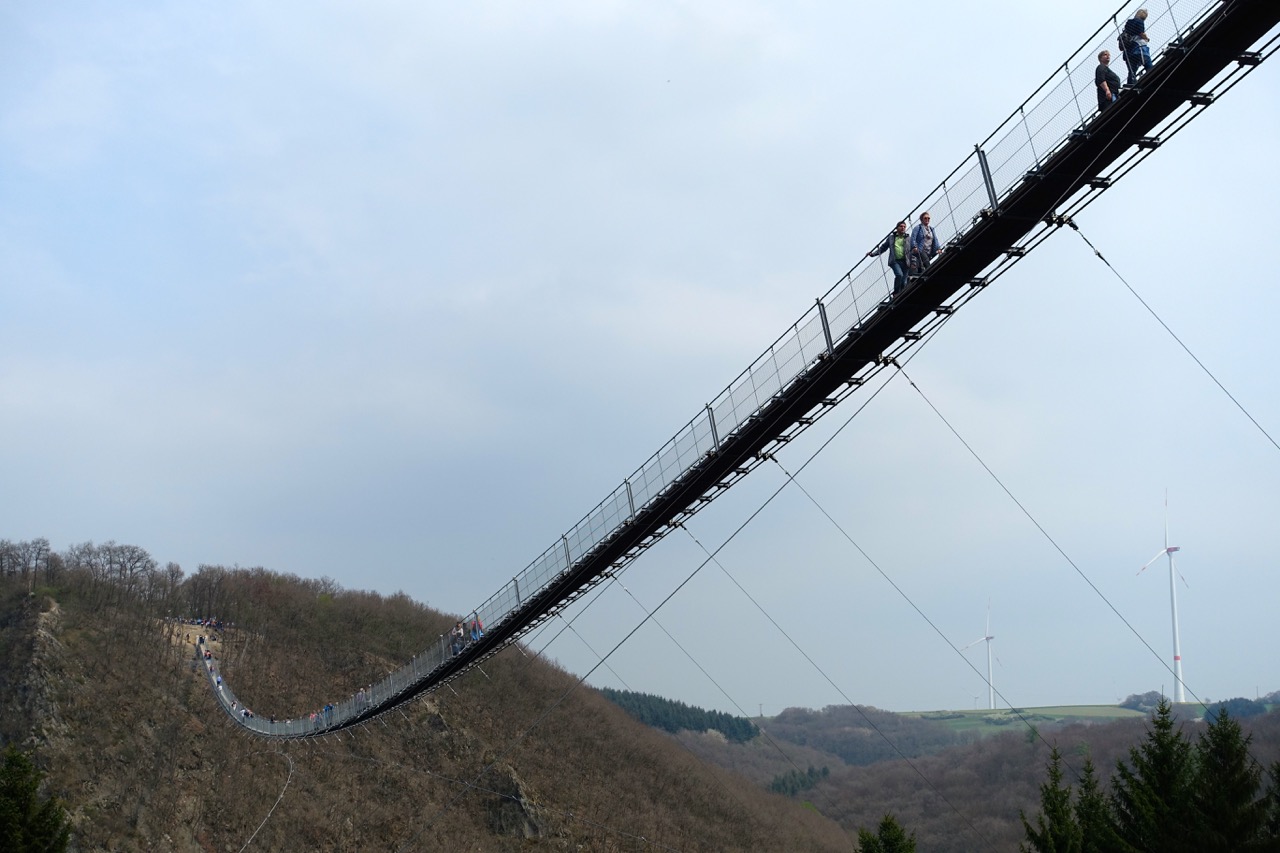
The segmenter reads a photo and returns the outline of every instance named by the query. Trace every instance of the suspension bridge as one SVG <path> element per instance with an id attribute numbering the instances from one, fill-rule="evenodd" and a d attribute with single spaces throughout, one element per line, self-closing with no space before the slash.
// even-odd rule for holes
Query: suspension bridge
<path id="1" fill-rule="evenodd" d="M 280 721 L 248 715 L 212 659 L 197 651 L 219 706 L 248 733 L 278 740 L 318 737 L 369 721 L 456 679 L 557 614 L 601 582 L 628 566 L 661 538 L 718 497 L 944 323 L 1027 254 L 1063 227 L 1075 227 L 1073 218 L 1273 54 L 1280 39 L 1280 4 L 1273 0 L 1171 0 L 1151 7 L 1146 26 L 1154 65 L 1105 110 L 1098 110 L 1094 77 L 1098 52 L 1109 49 L 1122 66 L 1116 40 L 1127 16 L 1119 9 L 901 220 L 928 209 L 944 251 L 898 294 L 880 261 L 861 260 L 688 423 L 569 530 L 465 618 L 483 626 L 483 634 L 456 644 L 444 635 L 389 676 L 318 714 Z M 868 247 L 883 238 L 869 234 Z"/>

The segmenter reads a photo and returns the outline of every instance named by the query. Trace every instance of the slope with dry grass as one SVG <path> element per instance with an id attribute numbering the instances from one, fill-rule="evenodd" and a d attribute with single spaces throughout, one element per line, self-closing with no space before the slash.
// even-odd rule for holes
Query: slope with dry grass
<path id="1" fill-rule="evenodd" d="M 34 596 L 7 594 L 0 629 L 5 647 L 26 650 L 7 656 L 1 683 L 18 686 L 0 707 L 0 733 L 32 751 L 50 786 L 69 805 L 79 849 L 203 851 L 250 850 L 762 850 L 850 850 L 850 835 L 811 810 L 701 761 L 671 738 L 640 725 L 565 672 L 510 648 L 449 688 L 348 733 L 311 742 L 270 743 L 247 736 L 221 714 L 192 662 L 187 628 L 158 617 L 206 590 L 197 574 L 160 605 L 112 595 L 104 601 L 101 586 L 79 586 L 69 579 Z M 375 680 L 441 631 L 451 619 L 399 596 L 385 598 L 262 572 L 217 570 L 217 599 L 189 609 L 237 623 L 218 638 L 221 672 L 257 713 L 294 716 Z"/>

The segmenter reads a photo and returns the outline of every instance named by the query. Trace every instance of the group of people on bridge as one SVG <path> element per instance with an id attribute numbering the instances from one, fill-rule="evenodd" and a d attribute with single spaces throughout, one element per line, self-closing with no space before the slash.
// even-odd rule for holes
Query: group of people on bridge
<path id="1" fill-rule="evenodd" d="M 484 635 L 483 626 L 479 617 L 471 619 L 469 627 L 462 621 L 458 621 L 449 634 L 449 645 L 450 651 L 453 656 L 459 655 L 466 646 L 481 639 Z"/>
<path id="2" fill-rule="evenodd" d="M 869 258 L 888 253 L 887 265 L 894 277 L 892 294 L 896 296 L 910 281 L 923 273 L 930 263 L 943 249 L 930 222 L 932 216 L 926 211 L 920 215 L 919 222 L 908 232 L 908 222 L 899 221 L 887 237 L 865 256 Z M 1149 12 L 1144 8 L 1138 10 L 1124 25 L 1119 34 L 1118 46 L 1128 69 L 1127 88 L 1136 85 L 1139 74 L 1152 70 L 1152 62 L 1146 28 Z M 1118 99 L 1122 86 L 1119 76 L 1110 68 L 1111 52 L 1103 49 L 1098 55 L 1099 62 L 1095 74 L 1099 111 L 1105 110 Z"/>
<path id="3" fill-rule="evenodd" d="M 1140 9 L 1125 24 L 1118 37 L 1118 47 L 1129 71 L 1124 86 L 1131 87 L 1135 85 L 1140 72 L 1150 71 L 1153 65 L 1150 53 L 1149 40 L 1146 33 L 1147 9 Z M 1119 76 L 1110 68 L 1111 54 L 1109 50 L 1103 50 L 1098 55 L 1099 64 L 1095 72 L 1095 80 L 1099 110 L 1103 111 L 1118 100 L 1122 86 Z"/>
<path id="4" fill-rule="evenodd" d="M 899 221 L 894 229 L 878 246 L 866 254 L 868 258 L 889 252 L 888 265 L 894 276 L 893 295 L 897 294 L 906 286 L 910 279 L 922 274 L 929 264 L 942 250 L 936 232 L 931 223 L 931 214 L 926 211 L 921 214 L 918 222 L 908 234 L 906 220 Z"/>

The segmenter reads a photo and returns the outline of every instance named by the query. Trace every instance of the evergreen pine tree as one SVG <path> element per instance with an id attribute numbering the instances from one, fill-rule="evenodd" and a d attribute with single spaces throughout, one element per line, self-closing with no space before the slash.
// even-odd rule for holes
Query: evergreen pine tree
<path id="1" fill-rule="evenodd" d="M 5 752 L 3 764 L 0 768 L 0 849 L 10 853 L 25 853 L 29 851 L 50 851 L 60 853 L 66 850 L 69 843 L 70 831 L 63 806 L 54 798 L 41 799 L 37 794 L 42 775 L 34 766 L 28 757 L 11 745 Z"/>
<path id="2" fill-rule="evenodd" d="M 1121 848 L 1146 853 L 1200 853 L 1195 841 L 1202 826 L 1194 805 L 1194 758 L 1192 745 L 1175 721 L 1170 703 L 1164 699 L 1157 707 L 1145 740 L 1141 745 L 1130 749 L 1131 768 L 1120 760 L 1113 783 L 1111 803 L 1117 834 L 1126 846 Z"/>
<path id="3" fill-rule="evenodd" d="M 915 853 L 915 833 L 908 834 L 897 822 L 891 814 L 886 814 L 881 821 L 875 834 L 865 829 L 859 829 L 858 835 L 859 853 Z"/>
<path id="4" fill-rule="evenodd" d="M 1127 849 L 1116 835 L 1108 801 L 1101 790 L 1096 773 L 1096 768 L 1091 759 L 1086 759 L 1082 773 L 1080 788 L 1074 808 L 1075 821 L 1081 832 L 1081 853 L 1110 853 Z"/>
<path id="5" fill-rule="evenodd" d="M 1272 849 L 1280 852 L 1280 761 L 1276 761 L 1271 767 L 1269 774 L 1270 781 L 1266 797 L 1267 807 L 1267 821 L 1264 835 L 1273 842 Z"/>
<path id="6" fill-rule="evenodd" d="M 1051 751 L 1048 767 L 1048 780 L 1040 786 L 1041 798 L 1041 810 L 1033 827 L 1024 813 L 1019 811 L 1027 842 L 1019 845 L 1021 853 L 1080 853 L 1082 846 L 1081 830 L 1072 811 L 1070 787 L 1062 785 L 1062 756 L 1056 745 Z"/>
<path id="7" fill-rule="evenodd" d="M 1239 723 L 1229 717 L 1227 709 L 1222 707 L 1198 740 L 1196 748 L 1197 774 L 1194 798 L 1198 813 L 1203 819 L 1197 840 L 1197 849 L 1206 853 L 1240 853 L 1265 849 L 1262 845 L 1266 831 L 1268 802 L 1261 794 L 1262 767 L 1248 754 L 1252 736 L 1244 736 Z"/>

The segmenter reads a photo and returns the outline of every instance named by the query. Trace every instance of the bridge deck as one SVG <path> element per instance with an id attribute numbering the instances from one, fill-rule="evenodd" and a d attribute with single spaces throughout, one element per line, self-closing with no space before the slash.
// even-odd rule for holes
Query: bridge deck
<path id="1" fill-rule="evenodd" d="M 831 324 L 821 303 L 813 318 L 793 326 L 802 367 L 721 436 L 715 427 L 726 406 L 708 406 L 705 427 L 695 423 L 670 444 L 676 457 L 693 447 L 690 461 L 637 506 L 631 479 L 579 525 L 597 529 L 594 542 L 571 530 L 582 553 L 573 557 L 569 534 L 533 564 L 523 577 L 541 579 L 541 565 L 557 566 L 536 589 L 522 588 L 519 576 L 476 612 L 487 616 L 485 636 L 452 655 L 442 640 L 365 695 L 346 701 L 320 719 L 276 722 L 244 717 L 228 685 L 215 686 L 215 694 L 232 719 L 254 733 L 270 737 L 313 737 L 361 723 L 454 679 L 556 613 L 618 568 L 627 565 L 671 529 L 749 472 L 773 448 L 784 443 L 848 395 L 892 353 L 901 351 L 965 302 L 1034 230 L 1052 227 L 1065 206 L 1110 185 L 1099 178 L 1136 149 L 1159 145 L 1149 134 L 1193 103 L 1203 107 L 1212 100 L 1196 96 L 1234 64 L 1246 70 L 1259 58 L 1248 53 L 1280 22 L 1280 3 L 1275 0 L 1226 0 L 1208 5 L 1186 30 L 1173 32 L 1153 69 L 1104 113 L 1081 113 L 1081 118 L 1001 194 L 996 194 L 989 170 L 981 175 L 990 192 L 965 208 L 976 211 L 967 222 L 953 214 L 954 237 L 924 274 L 893 299 L 874 297 L 867 311 L 858 311 L 854 275 L 845 276 L 858 318 L 843 327 Z M 1076 93 L 1074 106 L 1093 100 L 1091 48 L 1076 52 L 1076 77 L 1088 75 L 1088 89 Z M 827 298 L 832 307 L 844 296 L 833 291 Z M 944 180 L 942 195 L 958 192 Z M 662 466 L 665 448 L 654 457 Z M 734 400 L 734 385 L 724 399 Z"/>

